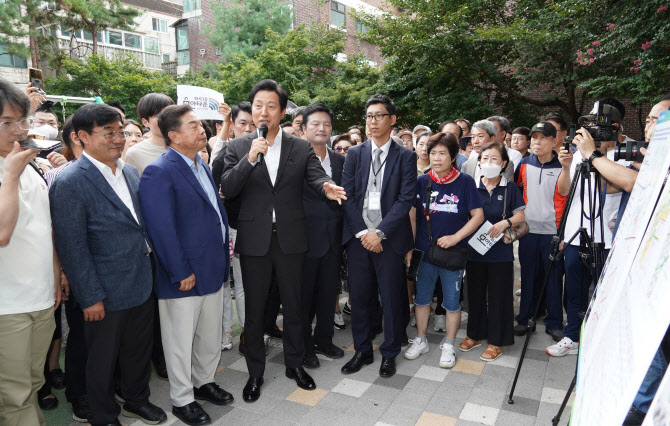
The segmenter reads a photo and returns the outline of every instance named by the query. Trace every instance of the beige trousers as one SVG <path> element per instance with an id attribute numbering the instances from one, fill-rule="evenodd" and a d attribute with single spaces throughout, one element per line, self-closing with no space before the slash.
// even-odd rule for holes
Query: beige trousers
<path id="1" fill-rule="evenodd" d="M 44 383 L 44 366 L 55 328 L 54 309 L 51 307 L 41 311 L 17 314 L 0 315 L 0 425 L 7 426 L 21 426 L 46 425 L 46 421 L 37 401 L 37 392 Z"/>

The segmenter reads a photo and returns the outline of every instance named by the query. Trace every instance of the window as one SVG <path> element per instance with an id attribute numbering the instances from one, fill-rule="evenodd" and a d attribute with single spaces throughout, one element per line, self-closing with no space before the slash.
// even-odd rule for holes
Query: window
<path id="1" fill-rule="evenodd" d="M 181 51 L 177 53 L 177 65 L 189 65 L 190 63 L 190 52 L 188 51 Z"/>
<path id="2" fill-rule="evenodd" d="M 345 6 L 335 1 L 331 1 L 330 14 L 331 25 L 333 26 L 345 28 L 346 26 L 346 10 Z"/>
<path id="3" fill-rule="evenodd" d="M 361 33 L 366 33 L 368 30 L 368 26 L 361 22 L 357 22 L 357 31 Z"/>
<path id="4" fill-rule="evenodd" d="M 64 37 L 68 37 L 68 39 L 71 35 L 71 33 L 66 26 L 62 25 L 61 26 L 61 35 Z"/>
<path id="5" fill-rule="evenodd" d="M 188 12 L 198 10 L 202 9 L 201 8 L 201 0 L 184 0 L 183 4 L 184 8 L 183 10 L 184 12 Z"/>
<path id="6" fill-rule="evenodd" d="M 159 52 L 159 42 L 158 38 L 150 37 L 144 37 L 144 44 L 145 50 L 146 52 L 158 54 Z"/>
<path id="7" fill-rule="evenodd" d="M 163 33 L 167 33 L 167 21 L 156 18 L 152 18 L 152 25 L 153 31 L 161 32 Z"/>
<path id="8" fill-rule="evenodd" d="M 107 34 L 107 38 L 106 42 L 110 44 L 115 45 L 122 46 L 123 44 L 122 32 L 111 31 L 108 31 Z"/>
<path id="9" fill-rule="evenodd" d="M 124 34 L 125 42 L 125 46 L 131 48 L 137 49 L 141 49 L 141 37 L 138 35 L 126 33 Z"/>
<path id="10" fill-rule="evenodd" d="M 177 50 L 189 50 L 188 26 L 181 26 L 176 28 Z"/>
<path id="11" fill-rule="evenodd" d="M 87 41 L 92 41 L 93 39 L 93 37 L 91 33 L 87 31 L 84 30 L 83 33 L 83 39 Z"/>
<path id="12" fill-rule="evenodd" d="M 169 62 L 171 59 L 170 54 L 163 54 L 162 57 L 163 62 Z"/>
<path id="13" fill-rule="evenodd" d="M 21 57 L 16 55 L 9 54 L 6 44 L 0 42 L 0 67 L 23 68 L 27 68 L 27 59 Z"/>

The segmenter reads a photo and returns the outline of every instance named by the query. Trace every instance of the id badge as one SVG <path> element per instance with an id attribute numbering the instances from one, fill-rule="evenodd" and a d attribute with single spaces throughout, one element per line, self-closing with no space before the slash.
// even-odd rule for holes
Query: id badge
<path id="1" fill-rule="evenodd" d="M 379 192 L 371 192 L 373 191 L 369 192 L 368 203 L 368 210 L 381 210 L 381 193 Z"/>

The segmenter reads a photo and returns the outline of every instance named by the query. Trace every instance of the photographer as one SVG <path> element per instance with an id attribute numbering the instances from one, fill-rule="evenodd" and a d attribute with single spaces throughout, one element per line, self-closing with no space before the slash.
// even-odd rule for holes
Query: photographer
<path id="1" fill-rule="evenodd" d="M 567 214 L 564 236 L 564 243 L 573 237 L 583 225 L 594 243 L 603 242 L 602 260 L 606 258 L 612 243 L 612 233 L 616 220 L 621 198 L 620 187 L 604 179 L 601 193 L 597 192 L 596 182 L 590 177 L 592 183 L 585 188 L 581 188 L 581 182 L 576 183 L 575 194 Z M 548 347 L 545 351 L 551 356 L 563 356 L 577 353 L 579 345 L 579 334 L 582 322 L 580 311 L 584 311 L 588 305 L 588 297 L 591 278 L 600 273 L 593 267 L 587 268 L 580 257 L 580 239 L 578 234 L 565 250 L 565 292 L 567 300 L 567 323 L 564 330 L 564 338 L 556 344 Z M 613 166 L 615 140 L 603 140 L 597 148 L 587 129 L 583 128 L 577 131 L 574 141 L 578 148 L 590 143 L 593 149 L 584 153 L 578 150 L 574 155 L 563 147 L 558 154 L 562 169 L 558 182 L 558 189 L 561 196 L 568 195 L 572 181 L 575 177 L 578 165 L 586 161 L 602 173 L 596 165 L 598 158 L 608 158 Z M 590 114 L 580 118 L 581 124 L 587 125 L 598 121 L 598 114 L 602 114 L 610 119 L 612 129 L 618 129 L 623 117 L 620 111 L 623 107 L 615 100 L 599 100 Z M 593 232 L 591 232 L 591 213 L 587 210 L 594 204 L 594 217 Z M 619 161 L 619 167 L 626 170 L 627 162 Z M 595 259 L 590 259 L 588 263 L 595 263 Z M 603 225 L 602 233 L 600 225 L 601 218 Z M 598 108 L 600 102 L 603 109 Z M 619 104 L 619 108 L 611 104 Z M 613 132 L 614 137 L 619 133 Z"/>

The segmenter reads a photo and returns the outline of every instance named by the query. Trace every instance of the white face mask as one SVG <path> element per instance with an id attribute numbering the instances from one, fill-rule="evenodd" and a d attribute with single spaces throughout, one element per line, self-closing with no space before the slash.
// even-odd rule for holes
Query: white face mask
<path id="1" fill-rule="evenodd" d="M 480 168 L 482 172 L 482 175 L 487 178 L 494 178 L 500 175 L 502 169 L 501 165 L 490 163 L 485 163 L 480 165 Z"/>
<path id="2" fill-rule="evenodd" d="M 43 136 L 46 140 L 56 140 L 58 137 L 58 130 L 52 126 L 46 125 L 41 125 L 43 126 L 36 127 L 30 130 L 30 134 Z"/>

